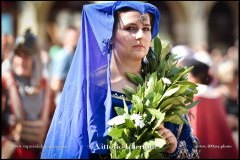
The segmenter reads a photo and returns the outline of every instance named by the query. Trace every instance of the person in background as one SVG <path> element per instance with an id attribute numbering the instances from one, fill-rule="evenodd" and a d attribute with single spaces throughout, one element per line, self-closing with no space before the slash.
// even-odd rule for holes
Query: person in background
<path id="1" fill-rule="evenodd" d="M 193 52 L 191 48 L 189 46 L 185 45 L 178 45 L 174 46 L 171 50 L 171 53 L 177 57 L 179 58 L 177 65 L 180 66 L 182 65 L 181 62 L 184 61 L 185 58 L 188 58 L 193 56 Z"/>
<path id="2" fill-rule="evenodd" d="M 46 135 L 46 132 L 49 126 L 49 88 L 46 80 L 38 73 L 41 68 L 39 68 L 39 60 L 36 59 L 35 51 L 32 47 L 33 38 L 35 38 L 30 32 L 26 32 L 26 35 L 17 39 L 14 50 L 10 69 L 2 75 L 2 99 L 4 99 L 4 103 L 2 103 L 2 148 L 1 155 L 3 159 L 8 158 L 19 159 L 36 159 L 40 158 L 40 154 L 42 149 L 42 145 Z"/>
<path id="3" fill-rule="evenodd" d="M 79 32 L 77 28 L 70 26 L 66 29 L 66 30 L 64 34 L 63 46 L 54 57 L 55 58 L 51 59 L 50 74 L 50 83 L 51 89 L 54 93 L 55 97 L 55 105 L 57 105 L 61 96 L 61 93 L 70 67 L 74 54 L 77 44 L 79 36 Z"/>
<path id="4" fill-rule="evenodd" d="M 2 43 L 1 48 L 2 46 L 1 50 L 2 54 L 1 52 L 1 64 L 2 68 L 1 69 L 2 73 L 6 72 L 10 67 L 10 60 L 13 54 L 14 42 L 14 38 L 13 36 L 9 34 L 3 33 L 2 36 Z"/>
<path id="5" fill-rule="evenodd" d="M 238 154 L 236 146 L 232 136 L 230 127 L 228 123 L 224 105 L 223 106 L 223 101 L 220 95 L 214 88 L 210 86 L 211 80 L 212 82 L 212 77 L 209 73 L 209 67 L 208 65 L 193 58 L 186 58 L 182 63 L 182 65 L 187 67 L 194 66 L 193 70 L 190 73 L 188 79 L 190 81 L 198 84 L 198 93 L 194 96 L 194 101 L 199 100 L 199 104 L 190 110 L 193 116 L 190 117 L 190 121 L 192 125 L 193 132 L 198 138 L 200 142 L 201 146 L 200 158 L 207 159 L 230 159 L 228 158 L 234 159 L 238 158 Z"/>
<path id="6" fill-rule="evenodd" d="M 234 60 L 230 59 L 227 59 L 220 63 L 217 69 L 217 74 L 219 82 L 219 84 L 216 88 L 216 91 L 219 92 L 223 99 L 223 102 L 226 108 L 225 108 L 227 115 L 227 119 L 232 131 L 236 144 L 238 144 L 239 134 L 239 92 L 238 94 L 239 86 L 239 79 L 238 68 Z"/>
<path id="7" fill-rule="evenodd" d="M 219 85 L 216 89 L 221 95 L 223 98 L 226 109 L 227 115 L 228 113 L 229 124 L 233 130 L 238 130 L 238 121 L 239 111 L 238 92 L 238 70 L 237 66 L 235 66 L 234 62 L 230 60 L 228 60 L 223 62 L 218 66 L 218 68 L 217 73 L 220 84 Z"/>

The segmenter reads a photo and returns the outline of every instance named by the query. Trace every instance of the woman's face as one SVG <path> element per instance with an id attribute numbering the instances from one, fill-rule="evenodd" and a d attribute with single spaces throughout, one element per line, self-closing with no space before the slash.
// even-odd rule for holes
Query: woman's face
<path id="1" fill-rule="evenodd" d="M 31 77 L 33 65 L 33 61 L 32 56 L 28 55 L 25 54 L 20 52 L 19 54 L 14 55 L 13 60 L 13 67 L 16 75 L 26 77 L 28 78 Z"/>
<path id="2" fill-rule="evenodd" d="M 119 57 L 124 58 L 122 59 L 127 59 L 137 61 L 135 60 L 140 60 L 145 56 L 147 55 L 150 45 L 152 36 L 151 35 L 151 28 L 150 17 L 148 13 L 143 15 L 137 11 L 132 10 L 132 11 L 123 12 L 119 13 L 119 18 L 118 23 L 116 26 L 116 32 L 113 41 L 113 50 L 115 50 Z"/>

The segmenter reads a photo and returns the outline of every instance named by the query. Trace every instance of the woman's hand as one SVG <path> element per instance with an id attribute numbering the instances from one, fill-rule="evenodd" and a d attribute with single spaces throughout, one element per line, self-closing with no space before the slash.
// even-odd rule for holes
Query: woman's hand
<path id="1" fill-rule="evenodd" d="M 166 142 L 169 146 L 168 151 L 167 149 L 167 153 L 174 153 L 176 151 L 177 147 L 177 140 L 174 134 L 168 129 L 163 126 L 163 125 L 162 123 L 159 127 L 159 133 L 162 137 L 162 138 L 166 140 Z"/>

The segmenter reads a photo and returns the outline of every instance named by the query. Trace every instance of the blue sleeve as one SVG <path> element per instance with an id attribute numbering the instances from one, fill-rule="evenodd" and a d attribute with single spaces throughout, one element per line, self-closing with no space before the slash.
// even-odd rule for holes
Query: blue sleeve
<path id="1" fill-rule="evenodd" d="M 186 142 L 186 146 L 189 153 L 191 153 L 193 145 L 193 140 L 192 138 L 194 137 L 191 137 L 191 129 L 189 125 L 185 124 L 184 123 L 180 136 L 179 141 L 184 141 Z"/>
<path id="2" fill-rule="evenodd" d="M 174 159 L 199 159 L 199 142 L 197 138 L 197 137 L 194 136 L 191 128 L 192 127 L 187 124 L 183 124 L 181 130 L 181 125 L 179 125 L 176 133 L 174 133 L 177 139 L 177 148 L 175 152 L 170 154 L 166 154 L 169 158 Z M 188 116 L 186 116 L 186 119 L 190 124 Z"/>

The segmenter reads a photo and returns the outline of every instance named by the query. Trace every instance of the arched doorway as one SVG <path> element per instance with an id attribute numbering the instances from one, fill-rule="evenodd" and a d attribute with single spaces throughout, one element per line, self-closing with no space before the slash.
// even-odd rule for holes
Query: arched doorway
<path id="1" fill-rule="evenodd" d="M 159 9 L 160 13 L 160 26 L 159 30 L 160 38 L 166 40 L 174 41 L 173 28 L 173 15 L 171 14 L 169 6 L 164 2 L 156 1 L 148 1 L 148 3 L 150 3 L 157 7 Z"/>
<path id="2" fill-rule="evenodd" d="M 227 5 L 228 4 L 223 2 L 219 2 L 215 4 L 210 12 L 208 23 L 208 28 L 209 32 L 208 37 L 209 51 L 210 51 L 215 48 L 219 48 L 222 52 L 224 55 L 230 46 L 234 45 L 234 40 L 235 42 L 234 35 L 234 25 L 233 20 L 234 22 L 233 15 L 231 8 Z"/>

